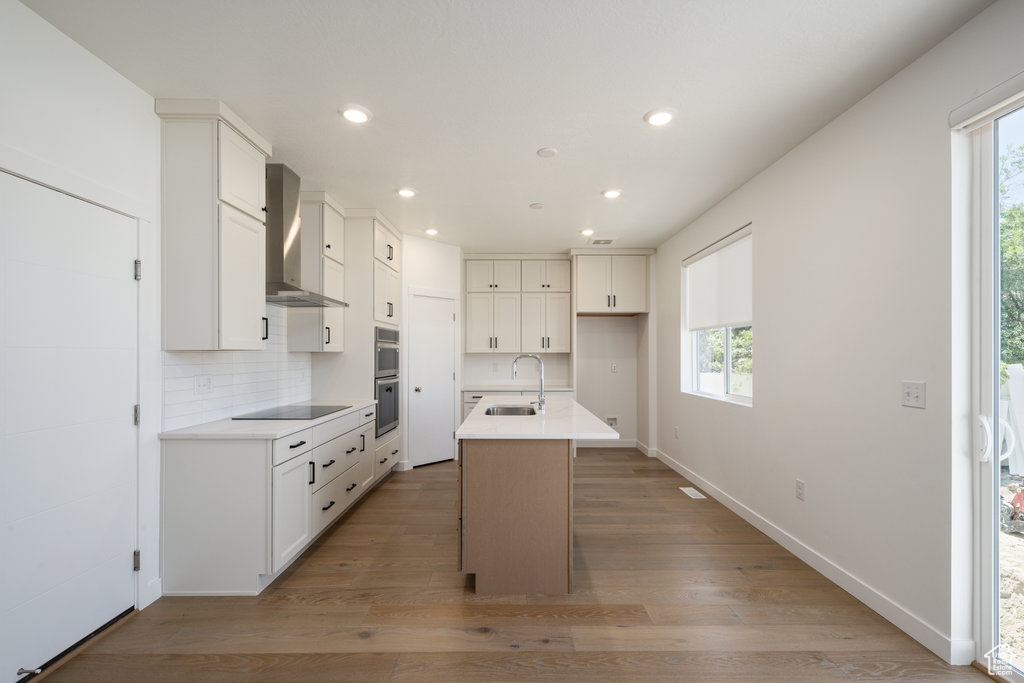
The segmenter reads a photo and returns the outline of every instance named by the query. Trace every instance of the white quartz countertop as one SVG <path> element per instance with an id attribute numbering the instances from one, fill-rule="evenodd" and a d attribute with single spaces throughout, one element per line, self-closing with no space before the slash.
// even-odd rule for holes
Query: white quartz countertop
<path id="1" fill-rule="evenodd" d="M 559 394 L 546 395 L 546 413 L 529 416 L 487 416 L 484 411 L 491 405 L 529 405 L 537 396 L 519 396 L 497 395 L 489 396 L 485 394 L 455 433 L 459 439 L 585 439 L 589 440 L 606 439 L 611 440 L 620 438 L 618 433 L 570 397 Z"/>
<path id="2" fill-rule="evenodd" d="M 338 418 L 343 417 L 375 405 L 377 401 L 373 399 L 353 399 L 321 400 L 302 402 L 312 405 L 351 405 L 348 409 L 328 414 L 312 420 L 233 420 L 229 418 L 164 432 L 159 435 L 159 439 L 277 439 Z"/>
<path id="3" fill-rule="evenodd" d="M 536 385 L 467 385 L 462 388 L 462 392 L 468 392 L 481 393 L 489 391 L 537 392 L 540 388 Z M 545 391 L 560 392 L 573 391 L 573 387 L 561 385 L 549 385 L 545 384 Z"/>

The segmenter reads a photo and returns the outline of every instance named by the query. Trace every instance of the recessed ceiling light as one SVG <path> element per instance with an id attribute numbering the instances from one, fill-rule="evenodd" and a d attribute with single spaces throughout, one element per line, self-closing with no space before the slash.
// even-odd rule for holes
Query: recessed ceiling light
<path id="1" fill-rule="evenodd" d="M 551 158 L 555 157 L 558 153 L 558 149 L 551 147 L 541 147 L 536 152 L 537 156 L 544 158 Z"/>
<path id="2" fill-rule="evenodd" d="M 415 196 L 416 192 L 414 189 L 405 187 L 407 188 L 401 188 L 396 191 L 398 195 L 404 198 L 411 198 Z"/>
<path id="3" fill-rule="evenodd" d="M 368 121 L 372 118 L 372 112 L 363 106 L 354 104 L 352 105 L 347 105 L 339 110 L 348 121 L 355 123 L 364 123 Z"/>
<path id="4" fill-rule="evenodd" d="M 653 126 L 662 126 L 667 124 L 672 121 L 676 113 L 675 109 L 667 108 L 659 108 L 647 112 L 643 117 L 646 122 Z"/>
<path id="5" fill-rule="evenodd" d="M 529 208 L 533 209 L 538 210 L 545 208 L 544 204 L 539 202 L 536 202 L 529 204 Z"/>
<path id="6" fill-rule="evenodd" d="M 601 194 L 607 199 L 615 199 L 620 197 L 622 193 L 620 189 L 608 189 Z"/>
<path id="7" fill-rule="evenodd" d="M 438 230 L 433 228 L 425 229 L 425 233 L 430 236 L 435 236 L 438 234 Z"/>
<path id="8" fill-rule="evenodd" d="M 581 230 L 581 234 L 585 236 L 590 236 L 594 234 L 594 230 L 590 229 L 583 229 L 585 230 Z"/>

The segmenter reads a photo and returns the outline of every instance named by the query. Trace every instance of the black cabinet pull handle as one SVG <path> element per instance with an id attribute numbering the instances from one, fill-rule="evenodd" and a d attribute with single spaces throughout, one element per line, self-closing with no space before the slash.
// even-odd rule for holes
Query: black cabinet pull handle
<path id="1" fill-rule="evenodd" d="M 266 317 L 261 317 L 264 325 L 264 332 L 261 340 L 269 340 L 269 319 Z"/>
<path id="2" fill-rule="evenodd" d="M 392 451 L 392 455 L 396 455 L 399 452 L 398 449 Z"/>
<path id="3" fill-rule="evenodd" d="M 541 337 L 541 345 L 543 349 L 544 347 L 544 337 Z"/>
<path id="4" fill-rule="evenodd" d="M 347 450 L 346 453 L 346 454 L 350 454 L 356 451 L 357 449 L 357 447 L 352 447 L 352 448 Z"/>
<path id="5" fill-rule="evenodd" d="M 385 458 L 381 460 L 380 459 L 379 464 L 385 464 L 383 463 L 387 462 L 388 458 Z"/>
<path id="6" fill-rule="evenodd" d="M 373 411 L 368 413 L 364 414 L 364 417 L 370 417 L 374 415 Z"/>
<path id="7" fill-rule="evenodd" d="M 331 244 L 327 244 L 326 243 L 325 248 L 329 249 L 331 248 Z"/>
<path id="8" fill-rule="evenodd" d="M 315 482 L 315 464 L 314 460 L 309 462 L 310 470 L 310 480 L 308 483 L 312 486 Z"/>
<path id="9" fill-rule="evenodd" d="M 612 306 L 615 307 L 617 306 L 617 297 L 616 295 L 612 295 Z"/>
<path id="10" fill-rule="evenodd" d="M 493 348 L 493 337 L 489 337 L 489 348 Z"/>
<path id="11" fill-rule="evenodd" d="M 301 446 L 306 444 L 307 442 L 303 440 L 295 444 L 289 446 L 290 449 L 294 449 Z"/>
<path id="12" fill-rule="evenodd" d="M 494 348 L 497 349 L 498 349 L 498 337 L 495 336 L 495 344 Z"/>
<path id="13" fill-rule="evenodd" d="M 388 250 L 388 255 L 387 259 L 389 260 L 393 260 L 393 249 L 392 245 L 388 244 L 387 246 Z"/>
<path id="14" fill-rule="evenodd" d="M 361 440 L 361 445 L 360 452 L 364 452 L 366 449 L 366 438 L 365 434 L 360 434 Z"/>
<path id="15" fill-rule="evenodd" d="M 330 461 L 322 465 L 323 468 L 326 468 L 332 465 L 337 461 L 333 459 L 330 460 Z"/>
<path id="16" fill-rule="evenodd" d="M 472 395 L 471 398 L 476 399 L 481 399 L 482 397 L 482 395 Z"/>
<path id="17" fill-rule="evenodd" d="M 331 330 L 329 326 L 325 326 L 326 334 L 326 339 L 325 344 L 330 344 L 331 342 Z"/>
<path id="18" fill-rule="evenodd" d="M 261 208 L 262 213 L 263 212 L 267 212 L 268 210 L 267 206 L 265 206 Z"/>
<path id="19" fill-rule="evenodd" d="M 349 492 L 355 488 L 356 488 L 357 484 L 355 483 L 352 484 L 346 488 L 346 492 Z"/>
<path id="20" fill-rule="evenodd" d="M 546 337 L 547 348 L 550 349 L 550 337 Z"/>
<path id="21" fill-rule="evenodd" d="M 323 512 L 328 510 L 335 505 L 335 501 L 332 500 L 327 506 L 322 507 Z"/>
<path id="22" fill-rule="evenodd" d="M 607 298 L 607 306 L 610 307 L 611 307 L 611 295 L 608 295 Z"/>

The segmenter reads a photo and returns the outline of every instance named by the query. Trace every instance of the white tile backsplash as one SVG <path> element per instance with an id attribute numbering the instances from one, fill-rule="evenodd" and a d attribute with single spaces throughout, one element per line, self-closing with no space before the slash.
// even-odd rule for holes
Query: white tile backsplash
<path id="1" fill-rule="evenodd" d="M 268 305 L 269 337 L 265 351 L 163 352 L 163 429 L 170 430 L 225 418 L 265 408 L 311 399 L 311 353 L 287 352 L 287 309 Z M 212 379 L 212 392 L 203 394 L 195 394 L 195 376 L 209 375 Z"/>

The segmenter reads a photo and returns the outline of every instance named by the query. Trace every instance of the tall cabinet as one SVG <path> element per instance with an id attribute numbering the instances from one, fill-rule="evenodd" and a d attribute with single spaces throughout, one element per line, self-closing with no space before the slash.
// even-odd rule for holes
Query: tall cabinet
<path id="1" fill-rule="evenodd" d="M 169 350 L 263 349 L 269 333 L 265 309 L 265 161 L 272 151 L 271 145 L 221 102 L 210 100 L 176 100 L 160 99 L 155 101 L 162 128 L 163 348 Z"/>
<path id="2" fill-rule="evenodd" d="M 353 395 L 372 394 L 375 388 L 374 365 L 374 327 L 398 328 L 400 324 L 402 255 L 400 234 L 379 211 L 371 209 L 344 209 L 344 277 L 349 307 L 344 310 L 344 354 L 314 354 L 312 360 L 312 400 L 329 401 Z M 375 440 L 372 473 L 374 480 L 380 479 L 405 458 L 400 426 Z"/>

